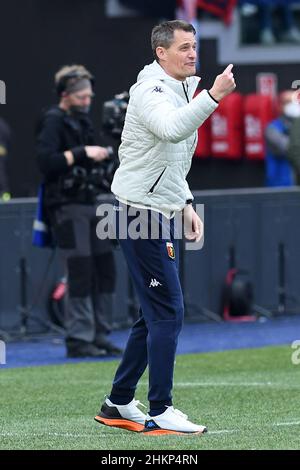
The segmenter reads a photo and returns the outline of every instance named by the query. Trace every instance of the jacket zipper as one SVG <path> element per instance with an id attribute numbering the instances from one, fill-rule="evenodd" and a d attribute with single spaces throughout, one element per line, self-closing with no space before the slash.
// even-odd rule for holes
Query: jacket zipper
<path id="1" fill-rule="evenodd" d="M 167 167 L 164 168 L 164 169 L 157 179 L 148 192 L 148 194 L 153 193 L 154 190 L 158 183 L 162 177 L 164 173 L 165 172 Z"/>
<path id="2" fill-rule="evenodd" d="M 188 83 L 187 85 L 187 89 L 185 88 L 184 83 L 183 81 L 182 84 L 185 96 L 188 103 L 189 103 L 189 99 L 187 91 L 188 89 Z M 195 137 L 192 145 L 190 149 L 190 151 L 193 147 L 195 143 L 196 139 L 196 137 Z"/>
<path id="3" fill-rule="evenodd" d="M 188 103 L 189 103 L 189 102 L 188 91 L 187 93 L 188 89 L 188 83 L 187 86 L 187 90 L 185 87 L 183 81 L 182 84 L 185 96 Z"/>

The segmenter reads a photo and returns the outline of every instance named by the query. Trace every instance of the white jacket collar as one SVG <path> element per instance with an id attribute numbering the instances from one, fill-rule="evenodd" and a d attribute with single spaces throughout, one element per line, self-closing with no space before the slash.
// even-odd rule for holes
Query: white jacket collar
<path id="1" fill-rule="evenodd" d="M 135 88 L 143 82 L 147 80 L 160 80 L 161 82 L 165 82 L 167 86 L 171 88 L 173 91 L 181 96 L 185 99 L 185 95 L 184 90 L 182 84 L 184 84 L 190 100 L 193 96 L 199 84 L 200 78 L 195 76 L 188 77 L 184 82 L 177 80 L 166 73 L 155 59 L 151 64 L 145 66 L 142 71 L 138 74 L 137 81 L 130 89 L 130 95 L 134 92 Z"/>

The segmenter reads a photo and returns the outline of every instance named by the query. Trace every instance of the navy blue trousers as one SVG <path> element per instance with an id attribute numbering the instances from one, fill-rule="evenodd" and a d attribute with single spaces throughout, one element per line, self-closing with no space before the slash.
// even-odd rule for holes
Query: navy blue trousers
<path id="1" fill-rule="evenodd" d="M 123 358 L 116 372 L 110 397 L 118 404 L 129 402 L 134 396 L 137 384 L 148 364 L 149 370 L 149 388 L 148 399 L 150 403 L 150 409 L 158 409 L 172 404 L 172 393 L 174 365 L 178 336 L 182 327 L 184 313 L 183 298 L 179 277 L 179 243 L 174 237 L 174 219 L 169 220 L 157 212 L 148 210 L 141 210 L 140 214 L 143 220 L 141 232 L 150 234 L 154 224 L 159 227 L 159 239 L 143 238 L 133 239 L 127 236 L 124 240 L 120 234 L 120 221 L 124 211 L 128 213 L 130 206 L 122 204 L 116 201 L 115 205 L 117 236 L 128 265 L 129 270 L 140 302 L 140 318 L 133 326 L 124 353 Z M 136 220 L 136 216 L 127 216 L 126 235 L 130 224 Z"/>

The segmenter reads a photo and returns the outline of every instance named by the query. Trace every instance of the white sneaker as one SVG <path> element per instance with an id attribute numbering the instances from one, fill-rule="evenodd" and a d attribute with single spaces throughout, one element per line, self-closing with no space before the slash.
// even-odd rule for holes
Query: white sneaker
<path id="1" fill-rule="evenodd" d="M 105 425 L 110 426 L 116 427 L 132 431 L 138 432 L 144 429 L 146 415 L 140 411 L 137 405 L 143 405 L 137 400 L 133 399 L 129 404 L 125 405 L 118 405 L 114 404 L 107 398 L 104 402 L 98 415 L 94 419 L 98 422 Z"/>
<path id="2" fill-rule="evenodd" d="M 272 31 L 268 28 L 264 29 L 263 29 L 260 34 L 260 42 L 265 45 L 267 46 L 275 44 L 276 40 L 274 35 Z"/>
<path id="3" fill-rule="evenodd" d="M 159 415 L 155 416 L 151 416 L 147 414 L 145 425 L 145 428 L 143 429 L 143 433 L 156 435 L 161 434 L 201 434 L 207 432 L 207 428 L 205 426 L 197 425 L 189 421 L 187 416 L 180 411 L 176 409 L 175 410 L 173 406 L 169 406 L 165 412 Z"/>
<path id="4" fill-rule="evenodd" d="M 292 28 L 282 34 L 281 38 L 283 42 L 299 43 L 300 41 L 300 32 L 296 27 L 292 27 Z"/>

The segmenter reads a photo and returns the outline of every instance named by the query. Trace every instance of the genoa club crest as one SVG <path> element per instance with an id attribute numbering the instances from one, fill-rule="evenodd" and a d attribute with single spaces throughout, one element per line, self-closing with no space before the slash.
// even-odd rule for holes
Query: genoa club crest
<path id="1" fill-rule="evenodd" d="M 175 259 L 175 252 L 174 247 L 172 242 L 166 242 L 166 244 L 168 255 L 171 259 Z"/>

